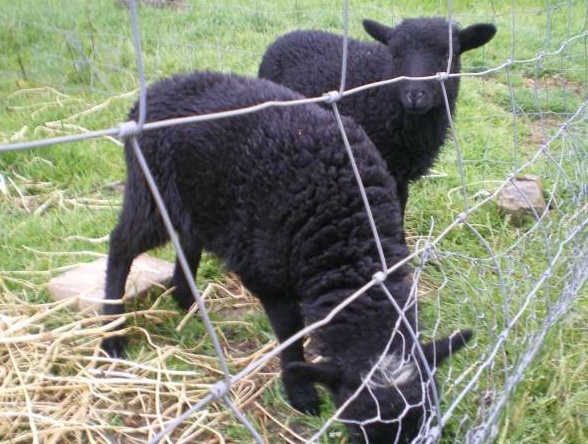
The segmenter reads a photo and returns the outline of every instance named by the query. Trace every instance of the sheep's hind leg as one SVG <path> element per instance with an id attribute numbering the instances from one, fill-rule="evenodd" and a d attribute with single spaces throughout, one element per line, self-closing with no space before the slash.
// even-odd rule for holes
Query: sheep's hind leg
<path id="1" fill-rule="evenodd" d="M 110 244 L 106 271 L 105 302 L 121 301 L 118 303 L 104 303 L 103 314 L 108 315 L 120 315 L 124 313 L 124 307 L 122 299 L 125 292 L 125 285 L 133 260 L 140 254 L 162 244 L 167 241 L 167 235 L 160 220 L 140 220 L 129 219 L 125 217 L 133 212 L 124 210 L 117 226 L 110 235 Z M 125 355 L 126 341 L 123 335 L 111 335 L 102 341 L 101 347 L 110 357 L 121 358 Z M 124 325 L 119 325 L 116 330 L 124 329 Z"/>
<path id="2" fill-rule="evenodd" d="M 304 362 L 303 339 L 301 338 L 285 349 L 281 354 L 282 368 L 282 380 L 290 403 L 296 410 L 317 416 L 320 412 L 320 400 L 313 383 L 306 379 L 299 378 L 296 373 L 287 370 L 287 364 L 297 362 Z M 278 298 L 260 298 L 280 343 L 283 342 L 302 329 L 304 325 L 298 302 L 294 300 L 286 300 Z"/>
<path id="3" fill-rule="evenodd" d="M 177 258 L 176 261 L 174 272 L 171 282 L 175 289 L 173 296 L 179 307 L 188 311 L 195 301 L 194 296 L 191 291 L 189 286 L 188 279 L 194 279 L 198 268 L 201 257 L 203 247 L 201 241 L 190 236 L 183 235 L 180 239 L 181 246 L 192 274 L 187 278 Z"/>

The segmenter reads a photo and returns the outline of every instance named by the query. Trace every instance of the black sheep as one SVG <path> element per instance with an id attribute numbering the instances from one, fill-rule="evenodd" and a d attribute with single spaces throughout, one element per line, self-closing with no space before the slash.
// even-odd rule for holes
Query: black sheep
<path id="1" fill-rule="evenodd" d="M 409 182 L 420 178 L 429 170 L 446 138 L 449 121 L 439 79 L 414 81 L 406 80 L 345 96 L 338 105 L 341 113 L 354 118 L 364 129 L 383 156 L 396 179 L 402 215 L 406 206 Z M 452 25 L 452 53 L 449 44 L 449 23 L 441 18 L 404 19 L 398 26 L 392 28 L 371 20 L 363 20 L 364 28 L 379 44 L 349 39 L 345 88 L 349 89 L 375 82 L 403 76 L 410 77 L 428 77 L 447 70 L 448 62 L 451 58 L 451 73 L 460 73 L 460 55 L 466 51 L 482 46 L 494 37 L 497 29 L 491 24 L 476 24 L 460 30 L 456 25 Z M 315 97 L 340 87 L 343 47 L 343 36 L 320 31 L 294 31 L 278 38 L 265 52 L 259 70 L 259 76 L 286 86 L 308 97 Z M 445 79 L 449 107 L 453 115 L 458 94 L 459 76 Z"/>
<path id="2" fill-rule="evenodd" d="M 217 254 L 261 301 L 280 342 L 286 340 L 308 323 L 319 320 L 369 280 L 381 268 L 376 246 L 339 129 L 333 114 L 315 105 L 272 107 L 255 113 L 143 132 L 137 139 L 168 209 L 191 268 L 195 274 L 203 248 Z M 385 357 L 368 384 L 342 414 L 342 418 L 362 422 L 371 443 L 389 442 L 397 435 L 406 439 L 416 435 L 430 408 L 431 380 L 424 372 L 425 365 L 415 357 L 416 343 L 383 290 L 378 284 L 313 333 L 316 348 L 327 361 L 320 364 L 306 364 L 301 340 L 282 352 L 282 377 L 291 405 L 302 411 L 317 414 L 320 402 L 313 383 L 323 383 L 331 389 L 338 406 L 359 388 L 361 381 L 383 353 Z M 302 98 L 296 93 L 265 80 L 213 73 L 196 73 L 165 79 L 147 89 L 147 122 L 241 108 L 271 100 L 287 101 Z M 111 235 L 107 269 L 106 300 L 120 299 L 132 260 L 142 252 L 167 242 L 168 236 L 128 140 L 125 145 L 128 178 L 120 220 Z M 365 186 L 389 266 L 408 256 L 401 223 L 395 184 L 381 156 L 359 125 L 349 118 L 342 119 Z M 411 329 L 417 330 L 415 302 L 410 296 L 410 270 L 405 265 L 390 275 L 383 283 L 404 312 Z M 428 364 L 433 366 L 464 345 L 471 333 L 466 332 L 423 346 Z M 172 282 L 176 287 L 174 296 L 180 307 L 187 308 L 194 303 L 183 274 L 177 263 Z M 102 347 L 111 356 L 123 356 L 125 341 L 119 334 L 104 339 Z M 365 442 L 360 425 L 349 425 L 354 441 Z M 121 304 L 105 304 L 105 314 L 122 314 Z M 139 118 L 136 105 L 129 118 Z"/>

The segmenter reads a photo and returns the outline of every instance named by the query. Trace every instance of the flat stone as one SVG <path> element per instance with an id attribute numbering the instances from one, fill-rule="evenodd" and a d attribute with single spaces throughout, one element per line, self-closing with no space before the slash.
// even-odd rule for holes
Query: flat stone
<path id="1" fill-rule="evenodd" d="M 509 214 L 513 216 L 511 220 L 516 224 L 526 215 L 541 214 L 545 211 L 546 205 L 540 180 L 538 176 L 529 174 L 518 176 L 505 185 L 497 197 L 497 203 L 501 212 L 505 214 Z"/>
<path id="2" fill-rule="evenodd" d="M 78 300 L 77 306 L 79 310 L 93 309 L 99 310 L 104 297 L 105 277 L 107 258 L 103 257 L 92 262 L 81 264 L 50 280 L 47 287 L 56 300 L 61 300 L 74 297 Z M 174 263 L 144 254 L 137 257 L 134 261 L 126 283 L 125 298 L 130 298 L 145 294 L 153 288 L 158 286 L 164 288 L 170 280 L 173 273 Z"/>

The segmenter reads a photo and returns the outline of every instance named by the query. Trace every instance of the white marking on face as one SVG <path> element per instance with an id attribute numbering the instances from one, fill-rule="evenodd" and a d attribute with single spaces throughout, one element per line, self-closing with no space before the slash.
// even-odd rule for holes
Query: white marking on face
<path id="1" fill-rule="evenodd" d="M 403 385 L 413 380 L 418 374 L 415 364 L 411 361 L 407 362 L 399 356 L 395 354 L 384 356 L 369 381 L 368 386 L 373 389 L 390 387 Z"/>

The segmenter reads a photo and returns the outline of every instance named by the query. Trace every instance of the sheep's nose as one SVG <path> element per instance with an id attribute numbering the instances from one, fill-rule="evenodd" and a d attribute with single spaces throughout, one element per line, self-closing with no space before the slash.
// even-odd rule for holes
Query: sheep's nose
<path id="1" fill-rule="evenodd" d="M 425 94 L 424 91 L 420 90 L 412 90 L 407 92 L 406 91 L 406 96 L 409 102 L 415 105 L 423 98 Z"/>
<path id="2" fill-rule="evenodd" d="M 412 89 L 405 92 L 403 101 L 406 111 L 413 113 L 422 113 L 427 112 L 431 105 L 430 95 L 427 94 L 426 90 L 420 88 L 418 89 Z"/>

